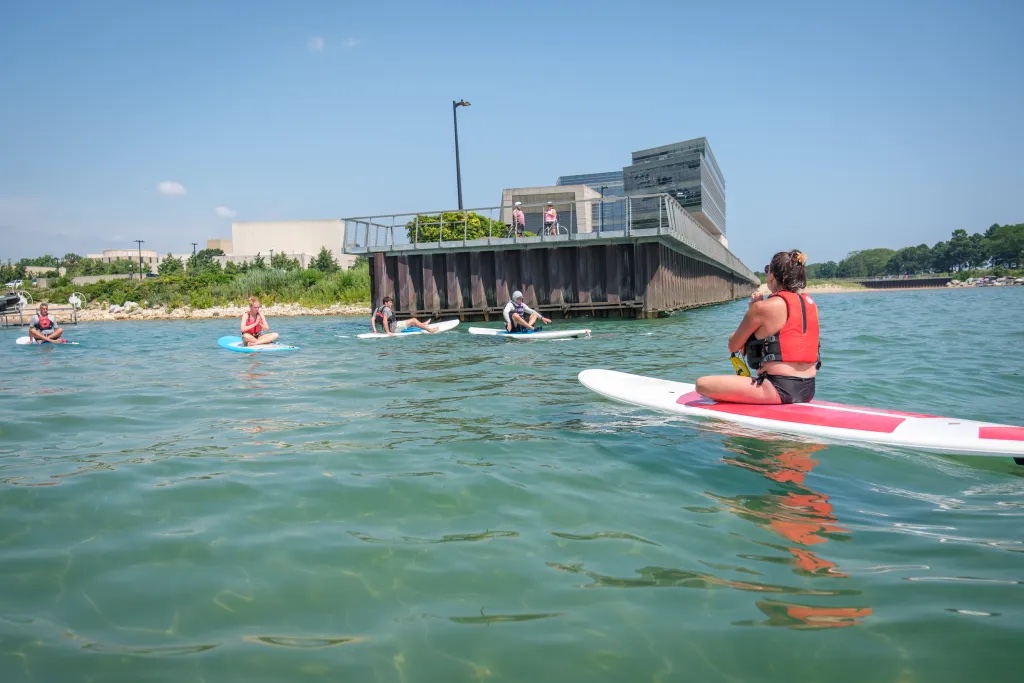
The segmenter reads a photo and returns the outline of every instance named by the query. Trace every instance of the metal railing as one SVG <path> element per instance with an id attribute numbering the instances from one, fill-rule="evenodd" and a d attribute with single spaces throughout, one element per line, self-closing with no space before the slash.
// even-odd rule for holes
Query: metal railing
<path id="1" fill-rule="evenodd" d="M 512 206 L 506 205 L 455 211 L 437 211 L 350 218 L 345 219 L 344 252 L 352 254 L 378 252 L 452 249 L 476 246 L 491 246 L 612 239 L 656 235 L 670 236 L 696 253 L 721 265 L 743 278 L 756 281 L 758 277 L 702 226 L 669 194 L 653 194 L 557 201 L 553 204 L 558 212 L 558 223 L 567 228 L 567 233 L 546 234 L 543 223 L 543 214 L 548 202 L 521 205 L 526 217 L 525 235 L 521 235 L 513 229 Z M 614 220 L 604 220 L 605 216 L 615 216 Z"/>

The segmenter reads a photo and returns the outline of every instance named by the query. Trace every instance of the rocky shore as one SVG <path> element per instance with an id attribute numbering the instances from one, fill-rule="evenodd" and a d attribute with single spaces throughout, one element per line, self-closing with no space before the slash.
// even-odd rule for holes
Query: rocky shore
<path id="1" fill-rule="evenodd" d="M 194 309 L 190 307 L 175 308 L 169 311 L 164 306 L 144 308 L 133 302 L 128 302 L 123 306 L 89 307 L 78 310 L 78 322 L 89 322 L 127 320 L 166 320 L 228 318 L 240 318 L 247 308 L 239 306 L 214 307 L 203 309 Z M 369 316 L 372 310 L 364 305 L 348 305 L 338 304 L 322 308 L 311 308 L 292 303 L 265 305 L 263 311 L 267 318 L 302 316 Z"/>
<path id="2" fill-rule="evenodd" d="M 127 320 L 176 320 L 226 318 L 240 318 L 248 308 L 241 306 L 227 306 L 198 309 L 184 307 L 167 310 L 164 306 L 150 307 L 141 307 L 138 303 L 129 301 L 124 306 L 92 304 L 78 311 L 78 322 L 97 322 Z M 337 304 L 327 307 L 307 307 L 294 303 L 264 305 L 263 312 L 269 318 L 303 316 L 369 316 L 372 309 L 364 305 Z M 852 288 L 830 285 L 807 288 L 808 293 L 867 291 L 862 288 Z M 65 312 L 70 317 L 70 306 L 58 307 L 58 320 L 62 322 Z"/>

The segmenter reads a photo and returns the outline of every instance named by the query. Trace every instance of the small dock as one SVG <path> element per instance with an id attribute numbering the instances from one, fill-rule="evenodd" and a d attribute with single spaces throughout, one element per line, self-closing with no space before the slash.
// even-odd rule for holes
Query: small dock
<path id="1" fill-rule="evenodd" d="M 17 327 L 27 327 L 32 317 L 37 313 L 38 304 L 28 304 L 28 305 L 0 311 L 0 328 Z M 77 325 L 79 308 L 67 304 L 63 305 L 48 304 L 49 313 L 60 326 Z"/>
<path id="2" fill-rule="evenodd" d="M 400 317 L 457 317 L 464 321 L 497 319 L 514 290 L 522 291 L 527 304 L 549 317 L 605 317 L 648 318 L 668 315 L 673 312 L 748 297 L 761 280 L 719 241 L 705 230 L 670 195 L 647 195 L 575 201 L 559 215 L 568 214 L 566 225 L 554 234 L 518 235 L 501 219 L 509 215 L 512 207 L 489 207 L 464 213 L 438 212 L 345 219 L 344 252 L 369 258 L 372 300 L 377 305 L 385 295 L 393 296 Z M 625 219 L 612 230 L 605 230 L 600 216 L 613 213 Z M 475 215 L 489 217 L 487 232 L 480 236 L 480 220 L 470 228 Z"/>

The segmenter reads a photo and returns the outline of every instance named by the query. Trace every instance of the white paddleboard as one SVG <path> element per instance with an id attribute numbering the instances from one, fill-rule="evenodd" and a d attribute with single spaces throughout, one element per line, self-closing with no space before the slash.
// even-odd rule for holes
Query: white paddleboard
<path id="1" fill-rule="evenodd" d="M 393 338 L 410 336 L 418 334 L 431 334 L 426 331 L 415 327 L 411 327 L 391 335 L 380 332 L 376 333 L 372 332 L 358 334 L 356 337 L 360 339 Z M 460 321 L 456 319 L 434 323 L 430 323 L 429 326 L 435 326 L 438 328 L 436 334 L 454 329 L 458 325 Z"/>
<path id="2" fill-rule="evenodd" d="M 62 336 L 61 341 L 53 342 L 45 342 L 37 344 L 39 345 L 50 345 L 54 346 L 69 345 L 79 345 L 79 342 L 64 340 Z M 28 336 L 21 336 L 16 339 L 16 345 L 35 345 L 36 343 Z"/>
<path id="3" fill-rule="evenodd" d="M 470 334 L 478 335 L 502 337 L 517 340 L 548 340 L 581 337 L 590 337 L 592 332 L 588 329 L 547 330 L 510 333 L 502 328 L 497 329 L 491 328 L 469 327 Z"/>
<path id="4" fill-rule="evenodd" d="M 805 436 L 834 442 L 881 444 L 939 453 L 987 456 L 1024 456 L 1024 427 L 817 401 L 801 404 L 779 405 L 756 405 L 714 402 L 695 393 L 695 385 L 600 369 L 587 369 L 578 374 L 578 379 L 587 388 L 610 399 L 667 413 L 735 422 L 752 428 Z"/>

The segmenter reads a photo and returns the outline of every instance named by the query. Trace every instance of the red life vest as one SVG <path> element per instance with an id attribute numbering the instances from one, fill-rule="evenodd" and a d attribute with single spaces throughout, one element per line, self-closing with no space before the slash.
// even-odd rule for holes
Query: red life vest
<path id="1" fill-rule="evenodd" d="M 787 307 L 787 317 L 785 323 L 779 332 L 764 339 L 758 339 L 752 335 L 745 345 L 744 352 L 751 367 L 757 369 L 766 362 L 809 363 L 819 362 L 820 334 L 817 306 L 807 294 L 798 294 L 787 291 L 779 291 L 772 295 L 783 299 Z"/>
<path id="2" fill-rule="evenodd" d="M 246 325 L 247 327 L 256 323 L 259 319 L 259 315 L 253 317 L 251 312 L 247 312 L 247 316 Z M 258 336 L 262 330 L 262 324 L 260 327 L 253 329 L 249 329 L 248 332 L 254 336 Z"/>
<path id="3" fill-rule="evenodd" d="M 48 315 L 44 316 L 39 315 L 36 325 L 37 329 L 42 330 L 50 330 L 54 328 L 53 322 Z"/>

